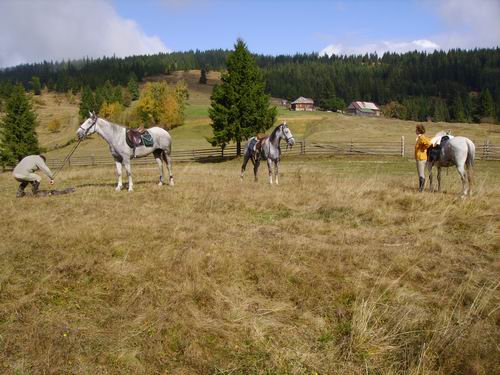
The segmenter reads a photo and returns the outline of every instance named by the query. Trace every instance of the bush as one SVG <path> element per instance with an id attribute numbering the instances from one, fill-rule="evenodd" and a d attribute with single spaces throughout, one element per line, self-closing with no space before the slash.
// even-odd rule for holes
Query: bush
<path id="1" fill-rule="evenodd" d="M 51 119 L 53 120 L 50 120 L 47 126 L 48 131 L 52 133 L 59 132 L 61 127 L 61 123 L 60 120 L 56 119 Z"/>
<path id="2" fill-rule="evenodd" d="M 121 104 L 117 102 L 112 102 L 114 103 L 104 103 L 101 107 L 100 111 L 99 112 L 100 116 L 101 116 L 113 122 L 118 122 L 120 121 L 120 117 L 123 111 L 123 108 Z"/>

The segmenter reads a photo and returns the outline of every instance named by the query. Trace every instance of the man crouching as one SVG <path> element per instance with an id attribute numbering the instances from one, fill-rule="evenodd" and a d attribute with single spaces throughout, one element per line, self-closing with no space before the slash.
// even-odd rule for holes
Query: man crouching
<path id="1" fill-rule="evenodd" d="M 33 172 L 39 169 L 47 175 L 50 179 L 50 184 L 54 184 L 53 174 L 46 164 L 46 158 L 41 155 L 29 155 L 22 159 L 13 170 L 13 176 L 20 184 L 16 196 L 22 198 L 25 194 L 24 190 L 30 182 L 32 185 L 33 196 L 37 194 L 41 179 L 42 178 Z"/>

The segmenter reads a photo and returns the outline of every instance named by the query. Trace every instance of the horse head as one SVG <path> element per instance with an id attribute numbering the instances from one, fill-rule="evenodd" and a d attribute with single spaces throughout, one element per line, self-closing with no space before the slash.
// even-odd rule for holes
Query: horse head
<path id="1" fill-rule="evenodd" d="M 98 120 L 98 116 L 93 112 L 89 112 L 89 116 L 90 116 L 85 122 L 81 124 L 77 132 L 78 139 L 82 139 L 86 137 L 86 136 L 95 132 L 96 130 L 96 124 Z"/>
<path id="2" fill-rule="evenodd" d="M 287 145 L 291 147 L 292 146 L 295 144 L 295 141 L 293 136 L 289 128 L 288 127 L 286 122 L 285 122 L 280 125 L 281 129 L 281 138 L 285 140 L 287 143 Z"/>

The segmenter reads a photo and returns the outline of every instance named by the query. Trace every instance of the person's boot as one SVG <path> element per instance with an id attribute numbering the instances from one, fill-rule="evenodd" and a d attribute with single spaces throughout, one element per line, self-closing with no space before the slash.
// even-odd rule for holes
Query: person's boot
<path id="1" fill-rule="evenodd" d="M 33 195 L 35 195 L 39 192 L 38 191 L 40 185 L 40 182 L 36 181 L 33 181 L 32 185 L 32 189 Z"/>
<path id="2" fill-rule="evenodd" d="M 422 192 L 424 190 L 425 184 L 425 178 L 421 177 L 419 177 L 419 192 Z"/>
<path id="3" fill-rule="evenodd" d="M 20 184 L 16 194 L 16 197 L 21 197 L 25 196 L 25 194 L 24 190 L 28 184 L 28 182 L 21 182 L 21 184 Z"/>

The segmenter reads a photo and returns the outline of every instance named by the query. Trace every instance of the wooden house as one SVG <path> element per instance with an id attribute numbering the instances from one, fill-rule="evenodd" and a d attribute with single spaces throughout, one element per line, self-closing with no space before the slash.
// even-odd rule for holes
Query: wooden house
<path id="1" fill-rule="evenodd" d="M 361 116 L 371 116 L 376 117 L 380 116 L 380 108 L 372 102 L 354 101 L 347 107 L 346 113 Z"/>
<path id="2" fill-rule="evenodd" d="M 314 109 L 314 102 L 312 99 L 301 97 L 290 103 L 290 109 L 296 111 L 313 111 Z"/>

